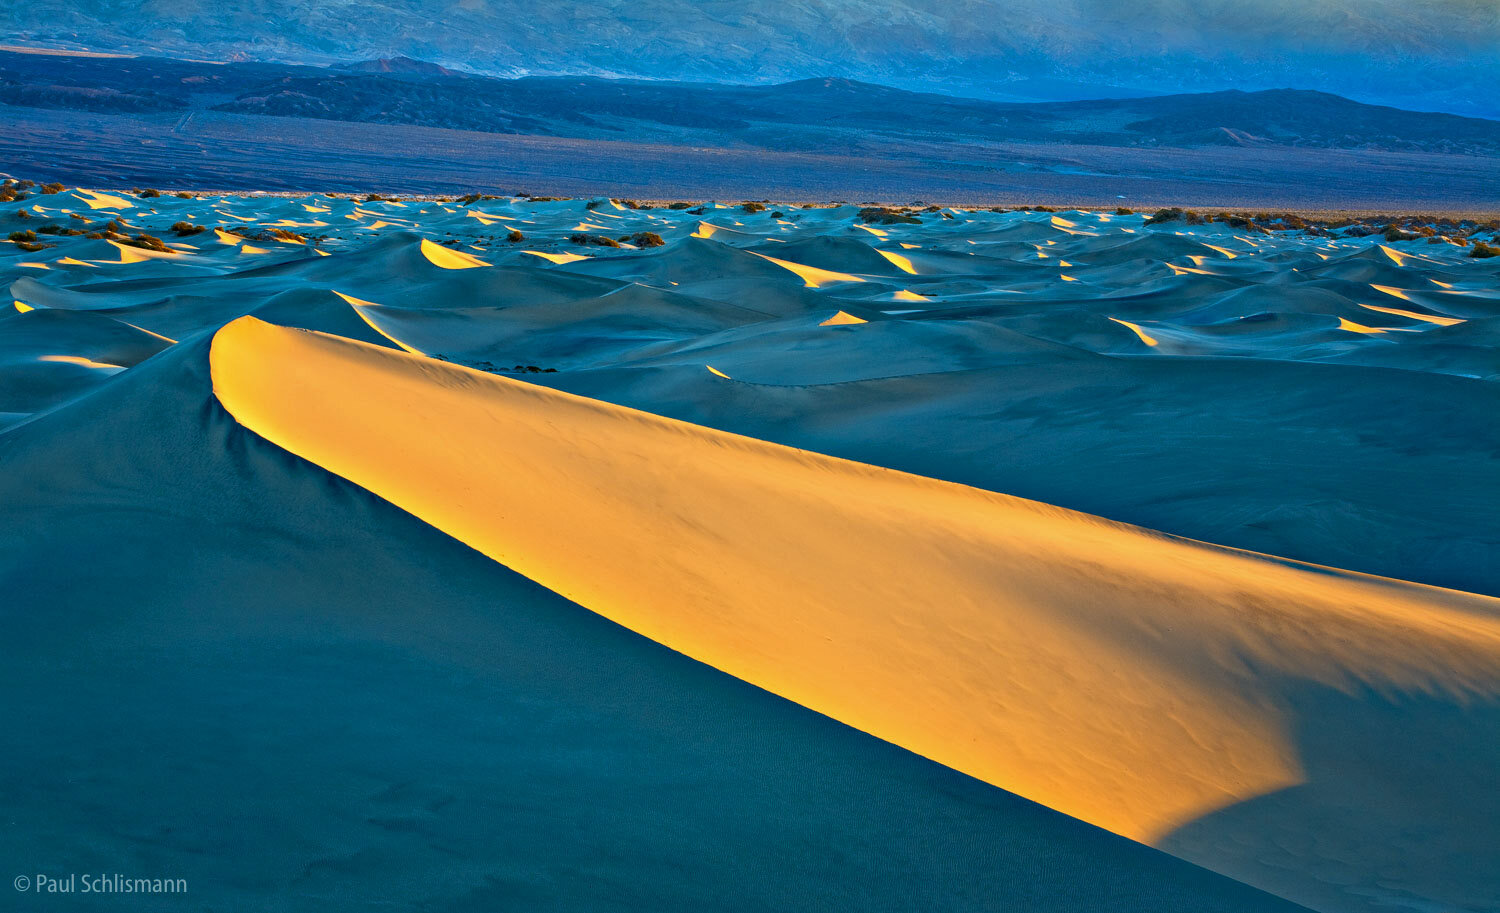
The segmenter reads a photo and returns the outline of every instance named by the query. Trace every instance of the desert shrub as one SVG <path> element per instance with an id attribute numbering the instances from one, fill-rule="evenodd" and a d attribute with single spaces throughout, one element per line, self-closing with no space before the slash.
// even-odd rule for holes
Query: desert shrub
<path id="1" fill-rule="evenodd" d="M 36 231 L 29 230 L 18 231 L 12 232 L 8 235 L 8 239 L 13 242 L 35 242 L 37 239 Z"/>
<path id="2" fill-rule="evenodd" d="M 181 199 L 195 199 L 194 195 L 190 192 L 186 191 L 180 191 L 175 194 L 175 196 Z"/>
<path id="3" fill-rule="evenodd" d="M 1472 258 L 1485 259 L 1489 258 L 1500 257 L 1500 247 L 1495 246 L 1482 241 L 1475 241 L 1471 250 L 1468 256 Z"/>
<path id="4" fill-rule="evenodd" d="M 56 235 L 62 233 L 62 226 L 55 223 L 49 223 L 49 224 L 39 227 L 36 231 L 42 234 Z"/>
<path id="5" fill-rule="evenodd" d="M 23 241 L 19 241 L 14 245 L 23 251 L 30 252 L 35 252 L 56 246 L 56 245 L 37 242 Z"/>
<path id="6" fill-rule="evenodd" d="M 664 246 L 665 242 L 658 233 L 653 232 L 642 231 L 621 238 L 621 240 L 641 248 L 657 247 Z"/>
<path id="7" fill-rule="evenodd" d="M 66 189 L 64 184 L 58 183 L 49 183 L 43 185 L 38 189 L 41 194 L 51 195 L 59 193 Z"/>
<path id="8" fill-rule="evenodd" d="M 106 238 L 106 234 L 98 231 L 85 232 L 84 237 L 87 239 L 97 240 Z"/>
<path id="9" fill-rule="evenodd" d="M 511 243 L 519 243 L 525 241 L 525 236 L 519 229 L 511 229 L 507 235 L 507 240 Z"/>
<path id="10" fill-rule="evenodd" d="M 620 248 L 620 243 L 612 238 L 606 236 L 583 233 L 576 233 L 569 236 L 569 241 L 575 244 L 582 245 L 595 245 L 616 248 Z"/>
<path id="11" fill-rule="evenodd" d="M 1030 206 L 1031 211 L 1045 213 L 1054 213 L 1058 211 L 1055 207 L 1041 205 Z"/>
<path id="12" fill-rule="evenodd" d="M 741 208 L 744 212 L 753 214 L 766 211 L 767 207 L 763 204 L 759 202 L 746 202 L 741 204 Z"/>
<path id="13" fill-rule="evenodd" d="M 58 234 L 66 236 L 80 236 L 85 233 L 82 229 L 67 228 L 59 231 Z"/>
<path id="14" fill-rule="evenodd" d="M 921 220 L 907 212 L 884 207 L 867 207 L 860 210 L 857 217 L 860 221 L 867 223 L 886 224 L 922 224 Z"/>
<path id="15" fill-rule="evenodd" d="M 33 214 L 29 211 L 25 209 L 21 209 L 16 212 L 16 216 L 21 219 L 29 219 L 33 218 Z"/>
<path id="16" fill-rule="evenodd" d="M 122 242 L 136 247 L 161 252 L 172 252 L 172 249 L 159 238 L 145 233 L 140 233 Z"/>
<path id="17" fill-rule="evenodd" d="M 1115 211 L 1115 215 L 1129 215 L 1134 214 L 1134 210 L 1124 207 L 1117 207 Z"/>
<path id="18" fill-rule="evenodd" d="M 15 183 L 16 189 L 24 190 L 32 188 L 36 186 L 36 182 L 31 180 L 21 180 Z"/>
<path id="19" fill-rule="evenodd" d="M 1384 233 L 1384 239 L 1388 242 L 1396 242 L 1414 240 L 1419 236 L 1416 234 L 1404 231 L 1395 226 L 1389 226 Z"/>
<path id="20" fill-rule="evenodd" d="M 599 200 L 591 200 L 586 203 L 585 209 L 589 211 L 596 211 L 603 202 Z"/>
<path id="21" fill-rule="evenodd" d="M 703 215 L 706 211 L 704 207 L 700 206 L 700 207 L 693 209 L 687 210 L 688 214 L 695 215 Z"/>
<path id="22" fill-rule="evenodd" d="M 1185 211 L 1180 208 L 1174 207 L 1161 209 L 1146 220 L 1145 224 L 1149 225 L 1167 223 L 1184 219 L 1186 215 Z"/>
<path id="23" fill-rule="evenodd" d="M 773 211 L 770 215 L 771 218 L 779 220 L 785 218 L 785 212 L 779 211 Z"/>
<path id="24" fill-rule="evenodd" d="M 143 198 L 158 198 L 162 196 L 162 194 L 159 190 L 147 188 L 139 192 L 139 196 Z"/>
<path id="25" fill-rule="evenodd" d="M 184 237 L 198 234 L 207 230 L 203 225 L 195 225 L 189 222 L 184 221 L 180 221 L 175 223 L 171 226 L 170 230 L 180 237 Z"/>
<path id="26" fill-rule="evenodd" d="M 691 208 L 694 204 L 687 202 L 679 202 L 670 203 L 667 208 L 671 210 L 685 210 Z"/>

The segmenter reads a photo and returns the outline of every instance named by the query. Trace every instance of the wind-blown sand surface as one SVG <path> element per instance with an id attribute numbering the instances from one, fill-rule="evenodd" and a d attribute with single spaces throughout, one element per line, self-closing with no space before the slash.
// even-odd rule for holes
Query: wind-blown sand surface
<path id="1" fill-rule="evenodd" d="M 1500 793 L 1492 785 L 1500 754 L 1499 265 L 1452 244 L 1261 234 L 1098 213 L 922 212 L 920 224 L 864 225 L 855 208 L 643 210 L 580 201 L 362 202 L 324 197 L 167 199 L 72 191 L 26 201 L 38 217 L 7 225 L 96 227 L 107 218 L 170 240 L 169 252 L 77 236 L 38 235 L 57 247 L 1 254 L 15 306 L 0 322 L 0 572 L 5 590 L 7 855 L 28 871 L 140 868 L 189 880 L 216 908 L 421 907 L 1104 909 L 1486 910 L 1500 907 Z M 607 248 L 566 238 L 659 232 L 664 246 Z M 184 219 L 209 229 L 177 240 L 165 228 Z"/>

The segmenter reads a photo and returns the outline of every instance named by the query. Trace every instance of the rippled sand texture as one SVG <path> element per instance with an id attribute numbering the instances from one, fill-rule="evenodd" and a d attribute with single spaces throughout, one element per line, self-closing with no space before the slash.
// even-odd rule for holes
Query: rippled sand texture
<path id="1" fill-rule="evenodd" d="M 1456 244 L 1245 232 L 1102 213 L 920 212 L 920 224 L 863 224 L 855 208 L 638 210 L 603 201 L 358 202 L 324 197 L 172 199 L 73 191 L 39 199 L 38 218 L 86 228 L 111 217 L 172 242 L 168 251 L 63 235 L 55 248 L 4 255 L 15 309 L 0 321 L 0 574 L 13 599 L 5 647 L 13 730 L 36 734 L 7 760 L 6 782 L 28 784 L 7 841 L 39 872 L 59 858 L 188 870 L 230 906 L 272 897 L 453 907 L 754 908 L 1278 909 L 1280 898 L 1321 910 L 1496 908 L 1500 823 L 1500 601 L 1499 260 L 1477 260 Z M 662 246 L 578 244 L 577 233 L 645 241 L 655 231 Z M 206 227 L 178 240 L 165 228 L 180 220 Z M 143 802 L 172 784 L 165 809 Z"/>

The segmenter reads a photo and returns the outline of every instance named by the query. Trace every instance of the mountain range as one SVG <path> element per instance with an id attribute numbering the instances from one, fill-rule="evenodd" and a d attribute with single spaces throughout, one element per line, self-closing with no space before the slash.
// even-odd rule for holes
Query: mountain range
<path id="1" fill-rule="evenodd" d="M 1298 87 L 1414 109 L 1500 116 L 1500 5 L 1491 0 L 1138 0 L 817 0 L 767 4 L 730 0 L 351 0 L 314 3 L 291 0 L 30 0 L 0 5 L 0 27 L 12 42 L 147 55 L 323 64 L 405 55 L 491 75 L 571 75 L 770 84 L 831 74 L 910 89 L 972 95 L 1003 101 L 1066 101 L 1090 97 Z"/>
<path id="2" fill-rule="evenodd" d="M 1021 142 L 1103 146 L 1277 146 L 1500 155 L 1500 122 L 1368 105 L 1326 93 L 1302 90 L 1239 91 L 1047 103 L 1010 103 L 916 92 L 841 78 L 817 78 L 764 86 L 566 77 L 493 78 L 453 71 L 437 64 L 405 58 L 367 60 L 332 68 L 258 63 L 219 64 L 154 58 L 65 57 L 0 52 L 0 102 L 18 106 L 124 113 L 213 111 L 240 114 L 444 128 L 504 134 L 832 150 L 882 138 L 935 141 Z"/>

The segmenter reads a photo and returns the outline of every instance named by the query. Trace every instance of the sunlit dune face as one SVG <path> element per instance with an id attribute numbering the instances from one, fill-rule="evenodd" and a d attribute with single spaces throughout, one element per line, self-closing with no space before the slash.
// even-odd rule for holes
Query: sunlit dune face
<path id="1" fill-rule="evenodd" d="M 918 272 L 910 258 L 885 250 L 876 248 L 877 252 L 903 272 L 914 275 Z"/>
<path id="2" fill-rule="evenodd" d="M 134 208 L 134 203 L 129 199 L 119 196 L 79 188 L 73 191 L 73 195 L 83 202 L 91 209 L 121 210 Z"/>
<path id="3" fill-rule="evenodd" d="M 1410 301 L 1412 300 L 1405 290 L 1401 289 L 1382 285 L 1372 284 L 1372 288 L 1385 294 L 1405 300 Z"/>
<path id="4" fill-rule="evenodd" d="M 1297 784 L 1303 776 L 1279 689 L 1291 680 L 1386 693 L 1500 695 L 1500 601 L 1298 564 L 1164 536 L 1067 510 L 761 442 L 390 350 L 241 318 L 215 335 L 210 358 L 215 395 L 236 420 L 268 440 L 378 494 L 422 520 L 595 612 L 698 660 L 897 745 L 1120 834 L 1149 842 L 1218 809 Z"/>
<path id="5" fill-rule="evenodd" d="M 424 238 L 421 242 L 420 248 L 423 255 L 429 262 L 441 268 L 453 270 L 486 267 L 491 264 L 472 255 L 436 244 Z"/>
<path id="6" fill-rule="evenodd" d="M 1338 329 L 1346 331 L 1361 334 L 1376 334 L 1385 333 L 1384 329 L 1371 327 L 1356 323 L 1345 318 L 1339 318 Z"/>
<path id="7" fill-rule="evenodd" d="M 1361 306 L 1370 310 L 1409 318 L 1415 320 L 1443 326 L 1449 326 L 1464 323 L 1464 319 L 1422 313 L 1399 309 L 1366 304 L 1361 304 Z"/>
<path id="8" fill-rule="evenodd" d="M 810 288 L 818 288 L 828 284 L 840 282 L 865 282 L 863 278 L 850 274 L 833 271 L 796 263 L 767 256 L 763 254 L 755 254 L 793 273 L 803 280 L 806 286 Z"/>
<path id="9" fill-rule="evenodd" d="M 38 358 L 39 362 L 46 362 L 70 364 L 111 373 L 122 371 L 124 367 L 119 365 L 95 361 L 82 356 L 60 355 L 45 355 Z"/>
<path id="10" fill-rule="evenodd" d="M 1141 327 L 1137 324 L 1114 317 L 1108 319 L 1129 329 L 1148 347 L 1155 347 L 1159 344 L 1158 340 L 1150 335 Z"/>
<path id="11" fill-rule="evenodd" d="M 543 259 L 554 264 L 565 264 L 590 259 L 588 256 L 564 252 L 560 253 L 551 253 L 532 250 L 528 250 L 523 253 Z"/>
<path id="12" fill-rule="evenodd" d="M 847 313 L 841 310 L 831 317 L 821 322 L 819 326 L 839 326 L 861 324 L 868 322 L 863 319 Z"/>

